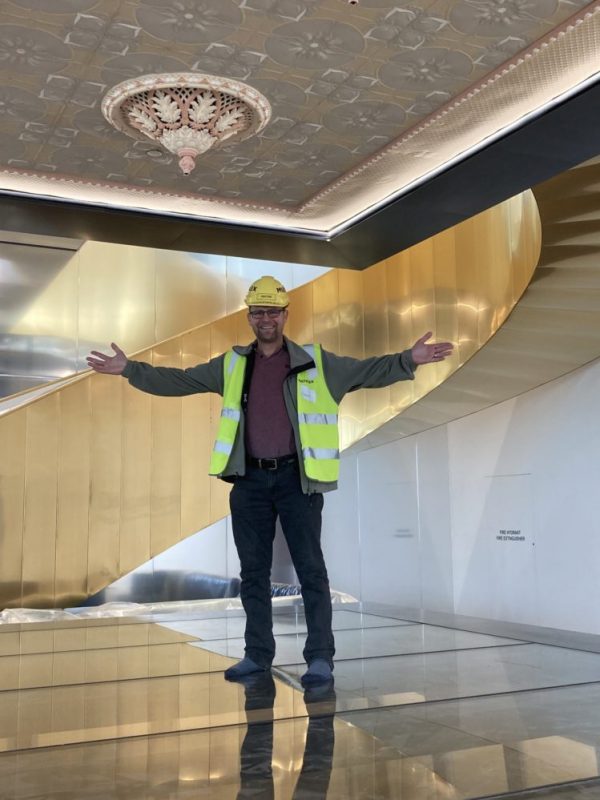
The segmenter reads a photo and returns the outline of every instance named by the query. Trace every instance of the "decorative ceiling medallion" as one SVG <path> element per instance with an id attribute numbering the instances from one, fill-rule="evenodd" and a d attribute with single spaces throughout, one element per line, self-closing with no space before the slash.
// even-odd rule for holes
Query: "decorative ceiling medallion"
<path id="1" fill-rule="evenodd" d="M 184 72 L 147 75 L 125 81 L 112 88 L 105 96 L 102 103 L 102 111 L 106 119 L 118 130 L 136 139 L 147 137 L 179 157 L 179 166 L 186 176 L 194 169 L 196 157 L 212 148 L 220 145 L 234 136 L 242 140 L 258 133 L 266 126 L 271 116 L 271 106 L 262 94 L 243 82 L 200 73 Z"/>

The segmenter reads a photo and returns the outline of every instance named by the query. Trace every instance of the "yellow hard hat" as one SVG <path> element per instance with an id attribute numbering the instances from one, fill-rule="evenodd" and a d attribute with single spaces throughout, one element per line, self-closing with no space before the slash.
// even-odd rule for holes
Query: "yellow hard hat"
<path id="1" fill-rule="evenodd" d="M 271 276 L 263 276 L 252 283 L 246 296 L 245 300 L 246 306 L 265 306 L 286 307 L 289 303 L 289 298 L 285 288 L 278 280 Z"/>

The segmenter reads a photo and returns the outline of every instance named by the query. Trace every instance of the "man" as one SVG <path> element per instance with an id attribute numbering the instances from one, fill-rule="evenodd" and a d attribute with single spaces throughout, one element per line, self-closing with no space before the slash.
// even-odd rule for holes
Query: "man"
<path id="1" fill-rule="evenodd" d="M 301 678 L 305 686 L 332 680 L 334 645 L 330 590 L 320 542 L 323 493 L 337 488 L 339 462 L 338 405 L 346 393 L 361 388 L 385 387 L 399 380 L 413 379 L 416 365 L 442 361 L 453 349 L 449 342 L 428 344 L 431 333 L 424 334 L 411 349 L 402 353 L 359 360 L 329 353 L 317 345 L 298 345 L 282 335 L 288 316 L 289 299 L 285 287 L 271 276 L 264 276 L 252 284 L 246 297 L 249 324 L 256 338 L 252 344 L 236 348 L 203 364 L 183 370 L 130 361 L 114 343 L 112 357 L 95 351 L 87 358 L 89 366 L 101 373 L 124 375 L 134 387 L 157 395 L 177 396 L 214 391 L 224 397 L 219 430 L 211 458 L 210 473 L 234 484 L 230 497 L 233 533 L 241 565 L 241 600 L 247 616 L 244 659 L 224 672 L 227 679 L 235 680 L 270 668 L 275 652 L 272 624 L 270 573 L 276 521 L 278 516 L 301 586 L 308 634 L 303 654 L 309 668 Z"/>

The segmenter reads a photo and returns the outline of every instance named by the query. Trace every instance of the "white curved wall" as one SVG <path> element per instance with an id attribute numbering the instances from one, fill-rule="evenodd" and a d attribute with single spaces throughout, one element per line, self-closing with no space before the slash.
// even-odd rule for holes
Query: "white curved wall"
<path id="1" fill-rule="evenodd" d="M 332 585 L 360 599 L 600 634 L 600 434 L 600 360 L 516 398 L 438 428 L 362 452 L 344 455 L 341 490 L 327 498 L 324 523 L 324 540 Z"/>

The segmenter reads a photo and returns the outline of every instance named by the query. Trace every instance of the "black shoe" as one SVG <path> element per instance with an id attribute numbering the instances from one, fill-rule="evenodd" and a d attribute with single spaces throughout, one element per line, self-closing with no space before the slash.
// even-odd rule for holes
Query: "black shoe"
<path id="1" fill-rule="evenodd" d="M 263 674 L 269 671 L 271 667 L 263 667 L 259 665 L 247 656 L 241 661 L 225 670 L 224 675 L 225 679 L 232 681 L 239 681 L 240 679 L 253 674 Z"/>
<path id="2" fill-rule="evenodd" d="M 315 659 L 309 666 L 306 672 L 301 677 L 301 682 L 304 687 L 313 685 L 328 683 L 333 680 L 332 668 L 328 662 L 323 659 Z"/>

